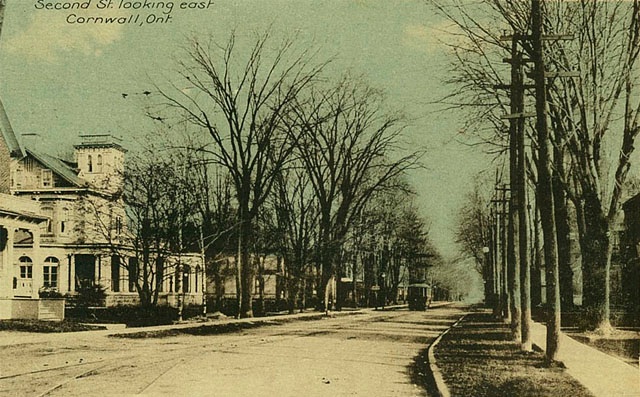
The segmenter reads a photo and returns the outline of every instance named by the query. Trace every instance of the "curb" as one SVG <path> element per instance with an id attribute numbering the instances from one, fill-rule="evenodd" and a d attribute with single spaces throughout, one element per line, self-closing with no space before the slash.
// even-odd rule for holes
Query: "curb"
<path id="1" fill-rule="evenodd" d="M 457 326 L 468 314 L 464 314 L 450 327 L 441 333 L 428 348 L 428 354 L 429 368 L 434 378 L 435 384 L 439 397 L 450 397 L 451 395 L 440 370 L 436 363 L 434 352 L 435 347 L 440 341 L 452 328 Z"/>

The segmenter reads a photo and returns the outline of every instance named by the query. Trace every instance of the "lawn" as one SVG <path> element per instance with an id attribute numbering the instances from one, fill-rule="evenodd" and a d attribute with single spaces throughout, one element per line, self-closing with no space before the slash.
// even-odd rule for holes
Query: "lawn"
<path id="1" fill-rule="evenodd" d="M 627 330 L 615 329 L 612 334 L 604 336 L 593 332 L 585 332 L 565 331 L 570 337 L 610 355 L 615 356 L 628 363 L 637 367 L 639 365 L 640 349 L 640 331 L 634 330 Z"/>
<path id="2" fill-rule="evenodd" d="M 72 332 L 95 330 L 102 330 L 107 329 L 103 326 L 89 325 L 67 320 L 61 321 L 26 320 L 0 320 L 0 331 L 17 331 L 26 332 L 49 333 Z"/>
<path id="3" fill-rule="evenodd" d="M 522 353 L 518 345 L 510 340 L 510 332 L 507 325 L 494 319 L 489 312 L 477 312 L 469 315 L 446 335 L 435 349 L 436 361 L 453 396 L 472 396 L 476 397 L 491 396 L 519 397 L 536 396 L 560 396 L 583 397 L 592 396 L 584 387 L 567 374 L 563 368 L 546 366 L 542 352 Z"/>

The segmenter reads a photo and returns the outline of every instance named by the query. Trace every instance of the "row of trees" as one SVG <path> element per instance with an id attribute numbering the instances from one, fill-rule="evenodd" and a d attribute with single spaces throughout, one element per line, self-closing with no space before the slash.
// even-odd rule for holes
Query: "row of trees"
<path id="1" fill-rule="evenodd" d="M 610 269 L 616 227 L 639 128 L 640 117 L 638 53 L 640 49 L 640 6 L 638 1 L 596 1 L 562 2 L 533 0 L 529 3 L 488 0 L 479 3 L 474 10 L 457 2 L 439 5 L 438 9 L 451 20 L 462 38 L 453 45 L 456 58 L 456 68 L 451 82 L 462 88 L 448 100 L 452 106 L 459 108 L 463 102 L 471 117 L 467 130 L 473 127 L 472 139 L 501 155 L 514 140 L 513 131 L 522 134 L 528 142 L 526 149 L 514 153 L 523 159 L 529 188 L 528 202 L 538 211 L 541 226 L 549 310 L 548 322 L 553 328 L 550 332 L 548 358 L 554 359 L 561 301 L 565 308 L 572 307 L 573 297 L 569 231 L 577 230 L 582 263 L 583 289 L 583 307 L 592 328 L 606 332 L 610 327 Z M 516 303 L 510 313 L 516 339 L 529 321 L 521 312 L 527 302 L 519 297 L 521 292 L 529 293 L 517 272 L 516 259 L 530 263 L 525 251 L 518 255 L 508 254 L 509 297 Z M 480 262 L 484 261 L 483 247 L 490 247 L 488 231 L 471 238 L 468 248 Z M 534 79 L 517 83 L 517 69 L 508 85 L 503 82 L 509 74 L 502 65 L 506 56 L 513 69 L 520 68 Z M 522 91 L 534 89 L 535 95 L 523 97 L 518 109 L 511 106 L 518 101 L 514 87 L 519 84 Z M 504 118 L 504 114 L 511 114 L 511 134 Z M 535 109 L 535 123 L 525 117 Z M 515 195 L 517 188 L 512 179 L 511 196 Z M 518 197 L 524 207 L 528 197 Z M 519 244 L 511 240 L 509 249 Z M 509 87 L 509 96 L 502 90 Z M 512 36 L 504 38 L 505 30 Z"/>
<path id="2" fill-rule="evenodd" d="M 235 256 L 239 316 L 253 317 L 252 303 L 256 270 L 255 255 L 274 254 L 282 259 L 290 308 L 311 283 L 324 309 L 329 307 L 329 287 L 335 278 L 344 275 L 346 262 L 355 275 L 364 264 L 375 262 L 377 270 L 384 273 L 392 290 L 397 290 L 403 268 L 428 265 L 421 257 L 436 256 L 428 238 L 428 230 L 412 202 L 413 193 L 405 181 L 405 172 L 418 166 L 423 151 L 404 148 L 402 116 L 387 111 L 382 93 L 348 74 L 336 81 L 324 76 L 328 62 L 317 62 L 309 51 L 297 51 L 290 40 L 278 44 L 269 34 L 258 37 L 248 49 L 237 43 L 234 33 L 224 45 L 193 38 L 179 67 L 181 80 L 155 88 L 160 95 L 149 113 L 162 127 L 138 158 L 129 159 L 123 194 L 131 224 L 132 240 L 142 254 L 140 269 L 149 269 L 138 277 L 147 304 L 157 303 L 158 285 L 165 275 L 158 274 L 160 253 L 200 250 L 206 256 L 208 273 L 218 284 L 221 280 L 220 256 Z M 365 284 L 377 285 L 377 280 L 365 277 Z"/>

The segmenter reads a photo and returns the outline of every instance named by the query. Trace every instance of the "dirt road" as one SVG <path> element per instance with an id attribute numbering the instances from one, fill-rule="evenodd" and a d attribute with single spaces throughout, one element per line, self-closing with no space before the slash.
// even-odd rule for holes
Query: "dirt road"
<path id="1" fill-rule="evenodd" d="M 105 332 L 59 335 L 36 339 L 17 345 L 0 345 L 0 395 L 21 396 L 78 396 L 95 395 L 121 396 L 128 395 L 169 396 L 426 396 L 426 392 L 416 377 L 422 369 L 414 364 L 416 357 L 445 329 L 461 315 L 462 310 L 454 307 L 441 307 L 424 312 L 397 311 L 370 311 L 353 315 L 259 327 L 234 333 L 204 336 L 181 335 L 161 338 L 129 339 L 109 337 Z"/>

